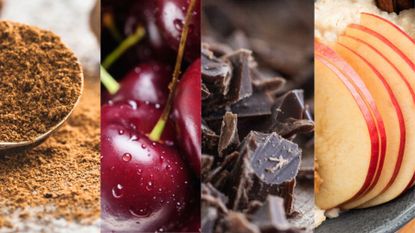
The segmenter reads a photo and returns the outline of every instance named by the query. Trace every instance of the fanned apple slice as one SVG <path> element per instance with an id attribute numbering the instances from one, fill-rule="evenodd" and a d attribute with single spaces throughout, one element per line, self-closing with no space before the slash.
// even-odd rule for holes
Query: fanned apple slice
<path id="1" fill-rule="evenodd" d="M 341 206 L 344 209 L 349 209 L 354 208 L 362 204 L 375 197 L 392 184 L 398 173 L 402 161 L 404 150 L 406 136 L 405 133 L 405 124 L 402 112 L 397 100 L 389 85 L 381 73 L 361 56 L 343 45 L 337 43 L 334 47 L 335 51 L 349 64 L 350 64 L 359 75 L 372 95 L 375 101 L 384 122 L 387 138 L 385 161 L 379 179 L 372 182 L 373 188 L 367 193 L 355 200 L 347 202 Z"/>
<path id="2" fill-rule="evenodd" d="M 362 40 L 349 36 L 345 35 L 339 37 L 338 43 L 344 45 L 364 58 L 382 74 L 384 75 L 385 79 L 389 84 L 398 101 L 402 111 L 404 118 L 406 130 L 406 140 L 403 160 L 399 172 L 394 181 L 389 188 L 373 199 L 359 207 L 368 207 L 384 203 L 389 201 L 401 194 L 410 183 L 415 170 L 415 94 L 408 81 L 406 76 L 402 74 L 397 61 L 392 61 L 370 44 Z"/>
<path id="3" fill-rule="evenodd" d="M 411 62 L 415 64 L 415 54 L 414 49 L 409 49 L 415 47 L 415 40 L 412 38 L 404 31 L 399 27 L 393 23 L 386 19 L 376 15 L 368 13 L 362 13 L 360 22 L 362 26 L 369 28 L 375 31 L 381 35 L 393 44 L 398 48 L 411 60 Z"/>
<path id="4" fill-rule="evenodd" d="M 315 154 L 317 163 L 319 164 L 318 173 L 322 179 L 318 193 L 316 193 L 316 204 L 322 209 L 328 209 L 333 208 L 355 196 L 367 182 L 367 177 L 373 177 L 377 166 L 373 166 L 373 157 L 379 156 L 379 140 L 376 123 L 368 107 L 356 88 L 344 74 L 337 68 L 329 62 L 316 54 L 315 65 L 315 114 L 316 126 L 315 137 L 316 141 Z"/>
<path id="5" fill-rule="evenodd" d="M 369 44 L 379 51 L 393 63 L 402 73 L 406 77 L 412 88 L 415 88 L 415 66 L 409 58 L 400 50 L 392 43 L 384 37 L 378 33 L 366 27 L 359 25 L 355 24 L 351 24 L 345 29 L 345 34 L 361 40 Z M 413 45 L 407 48 L 408 52 L 414 53 L 415 49 Z"/>
<path id="6" fill-rule="evenodd" d="M 383 120 L 379 112 L 374 99 L 362 80 L 361 78 L 350 65 L 333 50 L 329 47 L 323 44 L 316 40 L 315 45 L 315 54 L 319 54 L 328 61 L 340 70 L 345 76 L 355 87 L 358 92 L 362 97 L 369 109 L 369 110 L 374 118 L 378 132 L 379 142 L 380 149 L 378 150 L 380 155 L 372 157 L 371 166 L 373 166 L 375 169 L 368 173 L 368 176 L 364 185 L 358 193 L 352 198 L 349 201 L 357 198 L 371 190 L 379 178 L 382 170 L 386 151 L 386 132 L 384 126 Z"/>
<path id="7" fill-rule="evenodd" d="M 414 174 L 409 185 L 404 189 L 407 190 L 414 186 L 415 186 L 415 174 Z"/>

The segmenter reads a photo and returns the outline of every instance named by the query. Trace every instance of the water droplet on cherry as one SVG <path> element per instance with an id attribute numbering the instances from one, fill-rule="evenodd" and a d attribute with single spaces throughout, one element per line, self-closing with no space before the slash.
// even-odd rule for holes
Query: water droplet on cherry
<path id="1" fill-rule="evenodd" d="M 123 193 L 123 186 L 121 184 L 117 184 L 114 188 L 113 186 L 112 193 L 113 197 L 118 199 L 122 197 Z"/>
<path id="2" fill-rule="evenodd" d="M 184 25 L 183 20 L 179 19 L 175 19 L 173 22 L 174 25 L 177 31 L 178 30 L 180 33 L 182 30 Z"/>
<path id="3" fill-rule="evenodd" d="M 124 153 L 122 156 L 122 160 L 126 162 L 127 162 L 131 161 L 132 157 L 130 153 Z"/>

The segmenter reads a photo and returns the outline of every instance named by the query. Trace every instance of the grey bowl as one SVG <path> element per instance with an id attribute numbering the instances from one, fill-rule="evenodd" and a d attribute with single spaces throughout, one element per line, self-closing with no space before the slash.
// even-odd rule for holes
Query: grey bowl
<path id="1" fill-rule="evenodd" d="M 315 230 L 315 233 L 393 233 L 405 225 L 406 223 L 415 218 L 415 188 L 412 189 L 391 202 L 375 207 L 366 209 L 354 210 L 342 214 L 337 218 L 328 220 Z"/>

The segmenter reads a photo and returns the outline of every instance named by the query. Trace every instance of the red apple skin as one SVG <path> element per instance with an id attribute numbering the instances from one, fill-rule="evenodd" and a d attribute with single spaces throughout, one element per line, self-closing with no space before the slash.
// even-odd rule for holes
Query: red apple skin
<path id="1" fill-rule="evenodd" d="M 405 189 L 405 191 L 409 189 L 415 185 L 415 174 L 414 174 L 411 180 L 408 185 Z"/>
<path id="2" fill-rule="evenodd" d="M 403 113 L 402 112 L 398 103 L 395 97 L 394 98 L 393 96 L 392 101 L 394 105 L 397 110 L 398 118 L 400 121 L 400 129 L 401 135 L 400 133 L 401 142 L 400 142 L 398 158 L 394 172 L 390 180 L 383 190 L 382 193 L 390 187 L 393 183 L 399 172 L 400 167 L 401 167 L 404 156 L 405 147 L 406 139 L 406 130 Z M 381 77 L 383 83 L 386 83 L 387 88 L 389 93 L 393 93 L 393 92 L 390 87 L 385 80 L 382 74 L 378 73 L 380 72 L 362 57 L 354 51 L 345 45 L 341 43 L 338 44 L 349 50 L 367 62 L 367 63 L 377 75 L 379 77 Z M 365 42 L 347 35 L 343 35 L 346 37 L 349 37 L 359 41 L 377 51 L 377 50 L 370 45 L 366 43 Z M 376 185 L 375 181 L 372 185 L 373 185 L 373 187 Z M 383 56 L 380 52 L 379 55 Z"/>
<path id="3" fill-rule="evenodd" d="M 400 32 L 407 38 L 415 45 L 415 39 L 414 39 L 408 35 L 409 34 L 404 31 L 399 27 L 393 23 L 387 20 L 386 19 L 379 16 L 371 13 L 363 12 L 364 13 L 360 13 L 363 14 L 368 15 L 372 17 L 374 17 L 390 25 Z"/>
<path id="4" fill-rule="evenodd" d="M 383 162 L 385 158 L 386 148 L 386 133 L 381 116 L 376 107 L 375 102 L 371 96 L 371 95 L 358 75 L 350 66 L 346 63 L 330 48 L 315 40 L 315 53 L 320 55 L 329 61 L 334 64 L 347 74 L 356 89 L 360 91 L 359 95 L 363 95 L 363 98 L 368 102 L 363 104 L 368 104 L 368 106 L 372 111 L 374 115 L 376 121 L 373 126 L 369 125 L 371 141 L 373 142 L 378 141 L 372 144 L 372 152 L 370 165 L 366 179 L 361 189 L 350 201 L 351 201 L 370 191 L 370 189 L 372 182 L 378 179 L 381 173 L 381 169 L 376 168 L 383 168 Z M 380 143 L 381 147 L 379 150 L 379 144 Z"/>
<path id="5" fill-rule="evenodd" d="M 363 31 L 372 35 L 378 38 L 383 42 L 389 46 L 391 48 L 397 53 L 398 53 L 401 58 L 405 60 L 406 63 L 410 66 L 413 71 L 415 71 L 415 64 L 401 51 L 387 39 L 383 36 L 376 32 L 368 28 L 361 25 L 356 24 L 353 24 L 349 25 L 349 27 L 357 29 Z"/>
<path id="6" fill-rule="evenodd" d="M 415 64 L 412 63 L 410 59 L 391 43 L 389 40 L 378 33 L 368 28 L 361 25 L 354 24 L 350 24 L 349 27 L 357 29 L 363 31 L 376 37 L 384 43 L 391 48 L 397 53 L 398 53 L 401 58 L 409 65 L 414 72 L 415 72 Z M 372 48 L 373 49 L 382 56 L 390 63 L 389 59 L 385 57 L 382 53 L 371 45 L 364 41 L 358 38 L 352 37 L 354 36 L 344 35 L 358 41 Z M 415 103 L 415 94 L 414 90 L 409 82 L 406 78 L 403 78 L 403 80 L 410 91 L 411 93 L 412 99 Z M 397 67 L 393 64 L 390 64 L 400 73 L 401 77 L 404 77 Z M 407 187 L 411 186 L 413 182 L 409 182 L 408 186 Z M 390 186 L 394 183 L 392 183 L 388 185 Z"/>
<path id="7" fill-rule="evenodd" d="M 177 143 L 185 153 L 190 164 L 196 174 L 200 177 L 201 159 L 201 62 L 198 58 L 185 72 L 177 87 L 176 93 L 173 106 L 173 115 L 176 123 Z"/>

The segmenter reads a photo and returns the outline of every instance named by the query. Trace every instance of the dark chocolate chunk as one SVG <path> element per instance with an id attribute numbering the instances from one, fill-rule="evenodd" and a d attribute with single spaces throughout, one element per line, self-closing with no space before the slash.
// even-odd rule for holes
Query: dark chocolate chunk
<path id="1" fill-rule="evenodd" d="M 219 156 L 223 156 L 231 152 L 236 149 L 239 145 L 240 143 L 237 126 L 237 115 L 230 112 L 228 112 L 224 115 L 222 123 L 220 136 L 219 140 L 218 151 Z"/>
<path id="2" fill-rule="evenodd" d="M 204 83 L 201 84 L 201 88 L 202 94 L 201 93 L 202 101 L 208 99 L 211 95 L 210 91 L 209 90 Z"/>
<path id="3" fill-rule="evenodd" d="M 233 181 L 233 185 L 229 191 L 229 194 L 232 208 L 237 209 L 245 209 L 248 205 L 249 201 L 254 200 L 264 201 L 269 194 L 278 195 L 283 197 L 290 198 L 295 184 L 295 177 L 298 172 L 300 164 L 301 151 L 296 144 L 281 137 L 275 133 L 269 134 L 265 134 L 257 132 L 251 132 L 244 140 L 241 146 L 240 151 L 241 155 L 238 160 L 232 172 Z M 291 212 L 292 201 L 288 201 L 291 202 L 287 206 L 287 212 Z"/>
<path id="4" fill-rule="evenodd" d="M 221 120 L 226 111 L 230 111 L 238 115 L 238 120 L 242 118 L 251 118 L 258 121 L 260 117 L 267 116 L 271 116 L 272 113 L 271 110 L 273 103 L 271 96 L 267 95 L 266 93 L 260 92 L 254 92 L 251 96 L 244 99 L 230 106 L 216 109 L 212 112 L 204 114 L 204 119 L 209 122 L 214 121 Z"/>
<path id="5" fill-rule="evenodd" d="M 205 195 L 202 204 L 202 232 L 216 233 L 233 232 L 261 233 L 276 232 L 301 232 L 296 228 L 291 228 L 294 213 L 302 213 L 305 209 L 296 201 L 294 206 L 294 188 L 298 191 L 303 181 L 311 184 L 310 180 L 298 180 L 298 173 L 310 168 L 308 161 L 299 171 L 300 155 L 312 159 L 312 150 L 306 149 L 305 145 L 313 136 L 307 133 L 313 130 L 312 108 L 313 88 L 313 47 L 306 41 L 312 38 L 312 23 L 307 16 L 314 4 L 301 1 L 289 1 L 282 3 L 271 1 L 259 4 L 255 1 L 206 0 L 202 8 L 204 43 L 202 43 L 202 65 L 207 64 L 202 81 L 203 153 L 202 181 L 227 197 L 229 202 L 218 201 L 214 194 Z M 274 206 L 285 220 L 284 225 L 272 219 Z M 252 11 L 258 13 L 258 17 L 262 19 L 244 20 Z M 269 215 L 263 217 L 261 224 L 255 217 L 268 210 Z M 298 16 L 293 18 L 285 14 L 275 14 L 276 11 L 289 12 Z M 280 196 L 285 202 L 275 205 L 274 196 Z M 304 88 L 307 90 L 305 97 L 298 89 Z M 243 138 L 242 142 L 236 147 L 238 140 Z M 307 224 L 294 225 L 299 227 L 308 226 Z M 309 103 L 304 105 L 304 97 Z M 301 152 L 295 144 L 305 151 Z M 275 22 L 285 22 L 280 25 Z M 222 202 L 226 207 L 220 207 Z M 303 37 L 305 30 L 307 35 Z"/>
<path id="6" fill-rule="evenodd" d="M 283 136 L 288 138 L 297 133 L 305 133 L 312 132 L 314 128 L 314 123 L 311 118 L 304 103 L 303 90 L 292 90 L 278 99 L 273 109 L 272 113 L 273 125 L 272 130 Z"/>
<path id="7" fill-rule="evenodd" d="M 206 181 L 214 162 L 214 157 L 210 155 L 207 155 L 203 154 L 201 159 L 202 165 L 201 172 L 201 176 L 204 181 Z"/>
<path id="8" fill-rule="evenodd" d="M 202 184 L 201 201 L 202 199 L 202 216 L 203 216 L 201 224 L 201 232 L 214 233 L 216 228 L 217 223 L 220 217 L 229 212 L 226 207 L 227 197 L 221 193 L 210 184 Z"/>
<path id="9" fill-rule="evenodd" d="M 232 153 L 227 155 L 224 160 L 220 163 L 220 165 L 213 169 L 207 178 L 206 181 L 213 183 L 216 187 L 220 189 L 224 189 L 227 187 L 230 173 L 229 171 L 233 169 L 235 162 L 238 158 L 239 156 L 239 152 L 235 151 Z"/>
<path id="10" fill-rule="evenodd" d="M 219 142 L 219 136 L 204 123 L 203 122 L 201 127 L 202 131 L 202 152 L 212 154 L 217 152 L 217 150 Z"/>
<path id="11" fill-rule="evenodd" d="M 233 52 L 233 49 L 227 45 L 222 43 L 218 43 L 213 40 L 206 43 L 207 42 L 202 42 L 202 48 L 208 50 L 206 51 L 210 51 L 206 54 L 210 57 L 214 56 L 219 58 L 224 56 Z M 204 40 L 206 39 L 205 37 Z"/>
<path id="12" fill-rule="evenodd" d="M 287 220 L 285 211 L 284 206 L 284 199 L 280 198 L 281 197 L 269 195 L 263 205 L 258 209 L 256 213 L 251 216 L 250 218 L 255 225 L 260 229 L 261 233 L 267 233 L 284 232 L 289 233 L 300 232 L 300 230 L 293 228 Z"/>
<path id="13" fill-rule="evenodd" d="M 211 52 L 205 49 L 202 52 L 202 77 L 203 83 L 207 88 L 213 95 L 220 95 L 224 96 L 228 94 L 229 90 L 229 86 L 231 81 L 232 67 L 228 61 L 219 59 L 213 56 Z"/>
<path id="14" fill-rule="evenodd" d="M 254 94 L 249 97 L 238 102 L 231 106 L 231 111 L 236 114 L 238 114 L 238 117 L 243 118 L 249 117 L 253 117 L 255 118 L 259 116 L 271 115 L 271 111 L 272 101 L 271 97 L 265 93 L 259 92 L 255 92 Z"/>
<path id="15" fill-rule="evenodd" d="M 249 63 L 251 56 L 252 52 L 248 50 L 244 49 L 240 49 L 235 52 L 231 54 L 225 56 L 225 59 L 227 59 L 231 62 L 233 67 L 233 71 L 232 78 L 228 95 L 227 94 L 226 99 L 232 103 L 234 103 L 251 95 L 253 90 L 251 81 L 251 77 Z"/>

